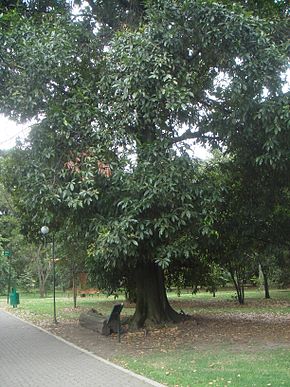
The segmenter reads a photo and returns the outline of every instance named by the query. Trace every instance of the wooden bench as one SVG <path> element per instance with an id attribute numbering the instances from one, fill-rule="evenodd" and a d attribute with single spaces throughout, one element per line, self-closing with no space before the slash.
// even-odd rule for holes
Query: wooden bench
<path id="1" fill-rule="evenodd" d="M 78 289 L 78 293 L 81 297 L 85 297 L 87 295 L 92 295 L 99 294 L 100 292 L 100 290 L 92 288 L 88 289 Z"/>
<path id="2" fill-rule="evenodd" d="M 123 308 L 123 304 L 117 304 L 113 307 L 112 311 L 108 317 L 105 317 L 94 309 L 92 309 L 86 313 L 82 313 L 79 318 L 80 325 L 86 328 L 100 333 L 107 336 L 113 333 L 117 333 L 119 341 L 120 343 L 121 326 L 120 315 Z"/>

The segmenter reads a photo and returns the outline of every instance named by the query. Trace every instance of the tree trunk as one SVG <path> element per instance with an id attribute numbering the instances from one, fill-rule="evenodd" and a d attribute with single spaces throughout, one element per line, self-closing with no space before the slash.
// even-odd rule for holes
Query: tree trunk
<path id="1" fill-rule="evenodd" d="M 75 309 L 77 306 L 77 289 L 76 282 L 75 273 L 73 269 L 72 275 L 73 289 L 73 303 Z"/>
<path id="2" fill-rule="evenodd" d="M 230 269 L 229 271 L 233 281 L 235 288 L 236 288 L 237 296 L 239 302 L 242 306 L 244 303 L 245 296 L 244 293 L 244 288 L 243 279 L 240 279 L 239 275 L 238 275 L 237 271 Z"/>
<path id="3" fill-rule="evenodd" d="M 136 279 L 136 307 L 134 315 L 132 319 L 131 326 L 133 329 L 166 323 L 167 322 L 176 322 L 181 321 L 184 317 L 173 310 L 168 301 L 164 281 L 164 276 L 162 271 L 155 263 L 144 263 L 137 268 Z"/>
<path id="4" fill-rule="evenodd" d="M 44 298 L 46 293 L 45 290 L 45 286 L 43 282 L 41 281 L 39 281 L 39 290 L 40 298 Z"/>
<path id="5" fill-rule="evenodd" d="M 39 288 L 40 298 L 44 298 L 46 294 L 46 288 L 45 290 L 46 283 L 51 269 L 51 265 L 49 262 L 48 266 L 42 262 L 41 257 L 41 253 L 42 245 L 40 244 L 37 250 L 37 255 L 36 253 L 35 259 L 37 267 L 37 271 L 39 282 Z"/>
<path id="6" fill-rule="evenodd" d="M 261 265 L 261 269 L 263 276 L 264 287 L 265 295 L 265 299 L 270 299 L 269 286 L 268 276 L 268 272 L 266 268 Z"/>

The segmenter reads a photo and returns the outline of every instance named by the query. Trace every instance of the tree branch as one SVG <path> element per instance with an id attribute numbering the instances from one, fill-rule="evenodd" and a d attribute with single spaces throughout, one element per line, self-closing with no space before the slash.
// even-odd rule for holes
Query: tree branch
<path id="1" fill-rule="evenodd" d="M 220 140 L 220 137 L 216 136 L 213 136 L 202 134 L 198 132 L 191 132 L 190 128 L 181 135 L 177 137 L 175 137 L 171 139 L 171 143 L 173 144 L 190 139 L 196 139 L 213 140 Z"/>

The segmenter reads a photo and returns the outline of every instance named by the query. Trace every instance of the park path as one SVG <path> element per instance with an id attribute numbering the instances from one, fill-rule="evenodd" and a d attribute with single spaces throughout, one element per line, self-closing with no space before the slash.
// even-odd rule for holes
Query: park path
<path id="1" fill-rule="evenodd" d="M 0 387 L 72 387 L 76 386 L 81 387 L 131 387 L 144 387 L 157 386 L 161 387 L 162 385 L 126 370 L 81 349 L 38 328 L 6 312 L 0 310 Z"/>

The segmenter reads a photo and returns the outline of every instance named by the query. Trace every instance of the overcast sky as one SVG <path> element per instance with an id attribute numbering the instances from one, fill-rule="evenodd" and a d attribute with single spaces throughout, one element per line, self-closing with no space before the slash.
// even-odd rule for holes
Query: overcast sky
<path id="1" fill-rule="evenodd" d="M 7 149 L 11 148 L 16 145 L 15 144 L 16 139 L 19 138 L 23 139 L 27 135 L 29 131 L 28 126 L 28 124 L 24 125 L 18 125 L 14 122 L 2 115 L 0 115 L 0 149 Z"/>

